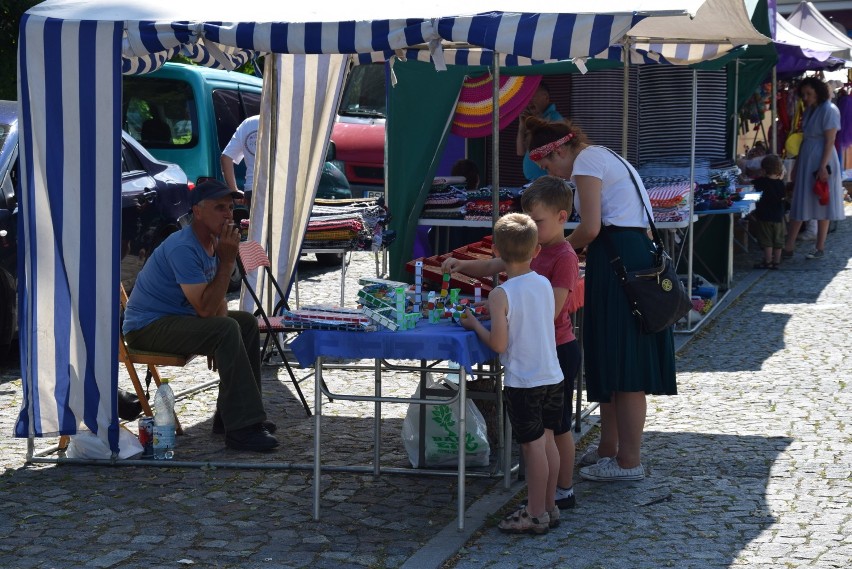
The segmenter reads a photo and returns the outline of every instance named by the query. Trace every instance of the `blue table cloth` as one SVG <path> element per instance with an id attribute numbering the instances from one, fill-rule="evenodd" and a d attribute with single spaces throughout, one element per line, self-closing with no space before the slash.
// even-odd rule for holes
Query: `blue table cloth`
<path id="1" fill-rule="evenodd" d="M 458 363 L 471 373 L 474 365 L 487 362 L 495 358 L 497 354 L 480 341 L 475 332 L 466 330 L 459 325 L 451 322 L 433 324 L 421 319 L 413 330 L 391 332 L 385 329 L 373 332 L 326 330 L 305 330 L 291 344 L 291 349 L 301 365 L 305 367 L 313 365 L 317 357 L 336 357 L 345 358 L 450 360 Z"/>
<path id="2" fill-rule="evenodd" d="M 746 200 L 735 201 L 730 208 L 721 209 L 695 210 L 695 214 L 699 216 L 727 214 L 737 214 L 746 215 L 755 209 L 756 201 Z"/>

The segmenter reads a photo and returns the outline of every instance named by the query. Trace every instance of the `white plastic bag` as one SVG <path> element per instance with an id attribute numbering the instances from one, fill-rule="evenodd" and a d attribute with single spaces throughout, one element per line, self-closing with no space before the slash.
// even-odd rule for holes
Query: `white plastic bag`
<path id="1" fill-rule="evenodd" d="M 425 426 L 425 465 L 419 465 L 419 425 L 421 405 L 410 403 L 402 426 L 402 437 L 409 460 L 414 468 L 429 467 L 453 467 L 458 465 L 458 424 L 459 400 L 450 405 L 427 405 L 423 407 L 427 414 Z M 478 467 L 489 466 L 490 446 L 488 441 L 486 421 L 472 400 L 466 399 L 466 429 L 465 445 L 467 466 Z M 428 388 L 436 387 L 430 374 L 427 383 Z M 413 397 L 420 398 L 419 385 Z"/>
<path id="2" fill-rule="evenodd" d="M 91 459 L 100 459 L 107 460 L 111 458 L 111 452 L 108 445 L 96 435 L 90 431 L 84 431 L 70 437 L 70 442 L 65 454 L 68 458 Z M 119 431 L 119 459 L 137 458 L 142 454 L 143 448 L 136 435 L 122 427 Z"/>

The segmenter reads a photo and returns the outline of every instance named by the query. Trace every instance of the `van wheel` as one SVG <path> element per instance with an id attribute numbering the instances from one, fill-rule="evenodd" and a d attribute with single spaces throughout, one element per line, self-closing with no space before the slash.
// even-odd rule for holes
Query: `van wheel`
<path id="1" fill-rule="evenodd" d="M 317 253 L 315 254 L 318 264 L 325 266 L 337 266 L 341 265 L 345 253 Z"/>

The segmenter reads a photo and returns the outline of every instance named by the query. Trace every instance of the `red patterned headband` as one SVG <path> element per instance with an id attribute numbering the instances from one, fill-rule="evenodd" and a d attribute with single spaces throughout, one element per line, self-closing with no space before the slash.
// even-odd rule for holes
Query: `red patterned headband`
<path id="1" fill-rule="evenodd" d="M 535 162 L 539 161 L 553 152 L 558 147 L 567 143 L 574 138 L 574 133 L 570 133 L 555 141 L 551 142 L 529 151 L 529 158 Z"/>

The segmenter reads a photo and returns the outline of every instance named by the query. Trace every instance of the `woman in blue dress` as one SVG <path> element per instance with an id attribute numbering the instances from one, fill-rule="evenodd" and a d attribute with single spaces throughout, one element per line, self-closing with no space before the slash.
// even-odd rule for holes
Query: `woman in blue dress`
<path id="1" fill-rule="evenodd" d="M 803 141 L 791 177 L 794 182 L 788 233 L 783 256 L 787 258 L 792 257 L 797 236 L 804 221 L 818 220 L 816 248 L 805 256 L 809 259 L 821 259 L 825 254 L 825 243 L 831 220 L 839 220 L 845 218 L 840 163 L 834 140 L 841 125 L 839 109 L 831 102 L 828 86 L 817 77 L 807 77 L 800 82 L 798 89 L 806 108 L 802 119 Z M 827 194 L 820 196 L 813 190 L 816 180 L 827 182 Z"/>

